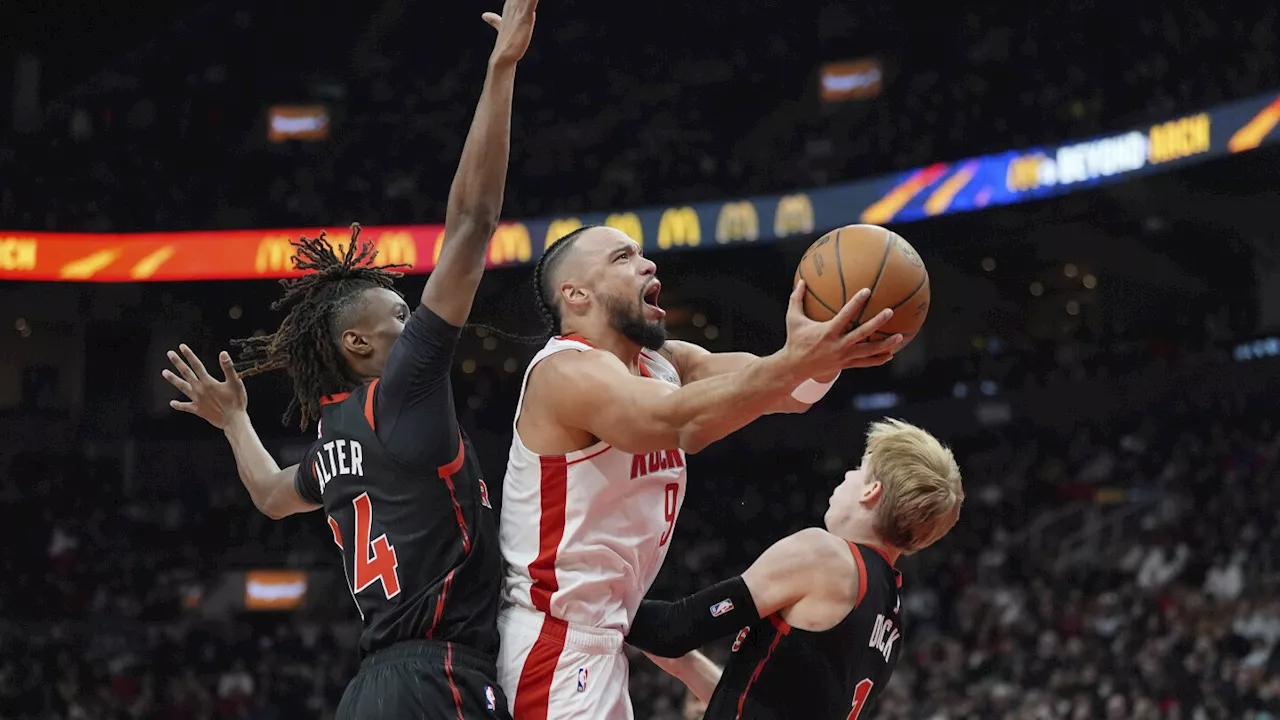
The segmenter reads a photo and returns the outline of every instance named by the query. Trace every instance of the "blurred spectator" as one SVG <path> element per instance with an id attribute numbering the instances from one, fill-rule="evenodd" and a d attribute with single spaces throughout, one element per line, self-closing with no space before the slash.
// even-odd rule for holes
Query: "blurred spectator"
<path id="1" fill-rule="evenodd" d="M 1229 558 L 1220 556 L 1206 574 L 1204 585 L 1204 592 L 1220 602 L 1236 601 L 1244 590 L 1243 551 L 1238 551 Z"/>
<path id="2" fill-rule="evenodd" d="M 1136 578 L 1139 587 L 1145 590 L 1160 590 L 1180 575 L 1188 559 L 1189 551 L 1185 544 L 1179 543 L 1174 549 L 1170 549 L 1164 545 L 1159 545 L 1149 550 L 1139 566 Z"/>

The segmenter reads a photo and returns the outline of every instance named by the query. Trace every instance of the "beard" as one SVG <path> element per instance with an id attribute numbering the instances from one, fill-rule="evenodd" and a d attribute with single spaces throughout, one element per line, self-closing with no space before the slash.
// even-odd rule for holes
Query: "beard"
<path id="1" fill-rule="evenodd" d="M 643 317 L 642 310 L 616 297 L 610 297 L 606 304 L 611 326 L 626 338 L 646 349 L 657 351 L 663 347 L 668 337 L 664 323 L 657 321 L 648 321 Z"/>

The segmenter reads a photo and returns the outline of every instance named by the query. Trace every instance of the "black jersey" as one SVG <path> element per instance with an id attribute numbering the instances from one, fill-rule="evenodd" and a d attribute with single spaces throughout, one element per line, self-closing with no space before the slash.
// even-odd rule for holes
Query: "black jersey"
<path id="1" fill-rule="evenodd" d="M 403 640 L 434 640 L 461 644 L 490 657 L 496 657 L 498 642 L 496 619 L 502 573 L 495 521 L 475 451 L 455 422 L 446 369 L 442 395 L 448 402 L 392 414 L 401 398 L 389 398 L 377 388 L 380 381 L 386 390 L 393 379 L 387 374 L 344 395 L 327 397 L 322 403 L 319 437 L 300 464 L 295 484 L 301 497 L 322 504 L 340 554 L 348 585 L 364 623 L 360 646 L 362 656 Z M 404 447 L 404 438 L 418 438 L 419 447 L 393 452 L 385 440 L 400 437 L 395 447 Z M 397 344 L 416 342 L 412 335 L 423 331 L 408 326 Z M 377 425 L 385 419 L 399 421 L 395 436 Z"/>
<path id="2" fill-rule="evenodd" d="M 874 547 L 849 543 L 860 574 L 858 598 L 853 609 L 840 623 L 826 631 L 812 632 L 790 627 L 777 613 L 738 633 L 730 659 L 710 701 L 705 718 L 717 720 L 737 719 L 853 720 L 870 718 L 865 709 L 873 704 L 891 676 L 902 648 L 899 590 L 902 577 Z"/>

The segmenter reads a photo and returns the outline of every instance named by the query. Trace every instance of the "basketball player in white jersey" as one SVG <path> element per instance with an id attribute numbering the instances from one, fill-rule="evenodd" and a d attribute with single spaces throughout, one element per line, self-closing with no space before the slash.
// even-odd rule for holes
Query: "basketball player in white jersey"
<path id="1" fill-rule="evenodd" d="M 816 323 L 803 315 L 803 284 L 793 292 L 787 318 L 788 340 L 781 351 L 761 359 L 745 353 L 712 354 L 696 346 L 667 340 L 654 265 L 630 236 L 609 227 L 585 227 L 558 241 L 540 260 L 534 274 L 542 311 L 556 336 L 530 361 L 516 414 L 513 441 L 503 491 L 500 543 L 506 565 L 498 673 L 516 719 L 577 718 L 596 720 L 632 719 L 623 640 L 636 610 L 662 565 L 684 496 L 686 452 L 697 451 L 767 413 L 802 410 L 822 396 L 841 369 L 884 364 L 902 343 L 901 335 L 871 343 L 867 339 L 892 316 L 889 310 L 847 333 L 870 293 L 864 289 L 829 323 Z"/>

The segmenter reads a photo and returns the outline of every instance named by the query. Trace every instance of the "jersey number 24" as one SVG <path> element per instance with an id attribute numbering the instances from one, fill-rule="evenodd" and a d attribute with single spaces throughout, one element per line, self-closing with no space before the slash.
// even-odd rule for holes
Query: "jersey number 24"
<path id="1" fill-rule="evenodd" d="M 376 582 L 380 582 L 386 599 L 392 599 L 400 593 L 400 583 L 397 572 L 398 563 L 395 549 L 390 543 L 385 533 L 371 541 L 373 508 L 368 493 L 363 493 L 352 501 L 354 508 L 354 528 L 353 567 L 349 579 L 353 598 Z M 330 515 L 328 521 L 332 531 L 334 541 L 341 551 L 344 547 L 338 524 Z M 358 599 L 356 603 L 359 610 Z"/>

